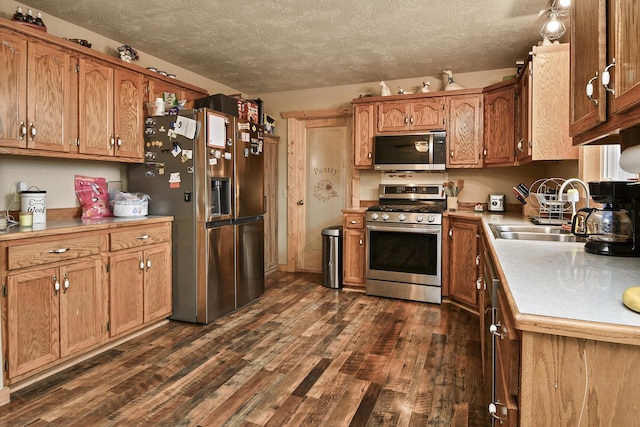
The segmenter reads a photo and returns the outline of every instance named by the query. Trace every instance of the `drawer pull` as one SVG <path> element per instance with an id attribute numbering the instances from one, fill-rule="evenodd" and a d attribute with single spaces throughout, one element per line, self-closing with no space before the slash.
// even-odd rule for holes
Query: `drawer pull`
<path id="1" fill-rule="evenodd" d="M 147 272 L 150 269 L 152 264 L 150 259 L 148 256 L 146 262 Z"/>
<path id="2" fill-rule="evenodd" d="M 63 285 L 63 293 L 67 293 L 66 292 L 69 287 L 70 283 L 68 278 L 67 277 L 66 273 L 64 273 L 63 278 L 64 278 Z"/>
<path id="3" fill-rule="evenodd" d="M 53 277 L 54 295 L 57 295 L 59 290 L 60 290 L 60 283 L 57 277 L 57 276 L 54 275 Z"/>
<path id="4" fill-rule="evenodd" d="M 150 238 L 150 236 L 145 234 L 145 235 L 140 236 L 136 237 L 136 239 L 141 240 L 146 240 Z"/>
<path id="5" fill-rule="evenodd" d="M 69 248 L 58 248 L 60 249 L 49 250 L 48 253 L 55 254 L 60 254 L 68 252 L 71 249 Z"/>
<path id="6" fill-rule="evenodd" d="M 352 220 L 351 219 L 350 224 L 355 224 L 353 225 L 357 224 L 360 224 L 360 221 L 356 220 Z"/>
<path id="7" fill-rule="evenodd" d="M 499 332 L 500 323 L 496 323 L 498 324 L 491 324 L 489 327 L 489 332 L 494 335 L 502 339 L 504 339 L 504 335 Z"/>
<path id="8" fill-rule="evenodd" d="M 141 257 L 139 257 L 139 268 L 142 272 L 144 270 L 145 266 L 145 265 Z"/>

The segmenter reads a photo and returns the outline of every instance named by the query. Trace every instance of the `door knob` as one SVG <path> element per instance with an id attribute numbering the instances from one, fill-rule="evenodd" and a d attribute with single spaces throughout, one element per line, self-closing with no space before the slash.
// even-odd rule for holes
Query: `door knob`
<path id="1" fill-rule="evenodd" d="M 299 200 L 297 203 L 297 205 L 301 206 L 304 205 L 304 200 Z"/>

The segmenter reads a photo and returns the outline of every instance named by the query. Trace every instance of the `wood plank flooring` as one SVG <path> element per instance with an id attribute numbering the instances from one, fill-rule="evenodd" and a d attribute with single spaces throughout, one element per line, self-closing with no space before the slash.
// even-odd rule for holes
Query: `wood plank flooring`
<path id="1" fill-rule="evenodd" d="M 172 321 L 168 324 L 12 394 L 10 403 L 0 408 L 0 426 L 367 426 L 488 426 L 489 422 L 482 400 L 483 389 L 478 322 L 477 317 L 451 304 L 436 305 L 374 297 L 322 287 L 320 275 L 276 273 L 267 279 L 267 291 L 259 300 L 209 325 L 204 326 Z"/>

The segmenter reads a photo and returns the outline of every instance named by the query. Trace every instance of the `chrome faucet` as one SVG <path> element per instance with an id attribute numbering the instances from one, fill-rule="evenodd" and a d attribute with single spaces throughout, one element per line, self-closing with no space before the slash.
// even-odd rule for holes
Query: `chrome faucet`
<path id="1" fill-rule="evenodd" d="M 590 194 L 588 186 L 585 182 L 577 178 L 571 178 L 564 181 L 564 182 L 561 186 L 558 192 L 558 201 L 562 201 L 563 200 L 562 196 L 566 187 L 570 184 L 576 182 L 574 183 L 579 183 L 584 188 L 586 196 L 586 207 L 589 208 L 590 206 Z"/>

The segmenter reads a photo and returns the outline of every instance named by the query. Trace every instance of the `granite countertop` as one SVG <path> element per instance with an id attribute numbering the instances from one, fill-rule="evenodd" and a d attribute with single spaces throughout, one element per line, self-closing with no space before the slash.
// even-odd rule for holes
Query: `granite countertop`
<path id="1" fill-rule="evenodd" d="M 627 337 L 630 331 L 625 327 L 640 328 L 640 314 L 629 309 L 622 302 L 622 293 L 630 286 L 640 286 L 640 257 L 615 257 L 592 254 L 584 251 L 584 243 L 514 240 L 495 238 L 489 224 L 532 224 L 527 218 L 520 215 L 482 214 L 470 212 L 462 215 L 482 218 L 483 229 L 492 246 L 503 275 L 505 289 L 511 300 L 518 329 L 536 330 L 556 327 L 577 330 L 582 327 L 586 331 L 601 328 L 625 328 Z M 640 339 L 640 330 L 630 332 L 639 336 L 633 340 Z"/>
<path id="2" fill-rule="evenodd" d="M 9 225 L 6 230 L 0 230 L 0 241 L 13 240 L 53 235 L 67 233 L 97 230 L 135 225 L 137 221 L 140 225 L 157 223 L 161 222 L 172 221 L 174 217 L 168 216 L 141 216 L 139 217 L 111 217 L 91 219 L 72 218 L 51 220 L 44 223 L 36 223 L 29 227 L 21 227 L 17 224 Z"/>

